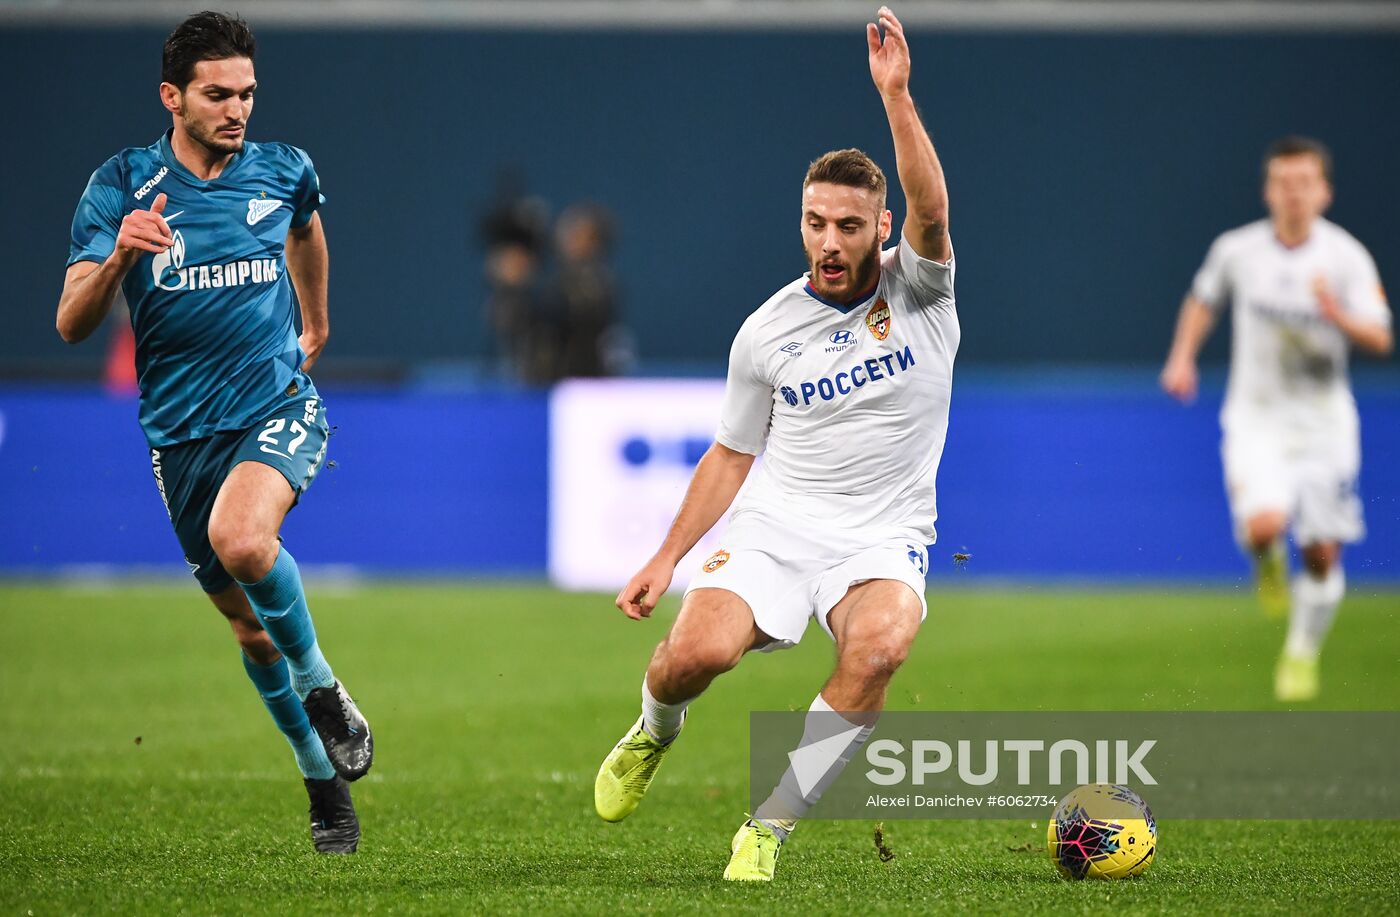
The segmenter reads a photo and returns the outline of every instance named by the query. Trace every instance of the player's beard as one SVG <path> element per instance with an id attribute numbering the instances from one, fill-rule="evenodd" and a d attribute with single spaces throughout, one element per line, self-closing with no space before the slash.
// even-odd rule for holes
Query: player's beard
<path id="1" fill-rule="evenodd" d="M 869 249 L 853 267 L 847 265 L 847 274 L 851 282 L 840 289 L 831 289 L 823 280 L 820 270 L 822 259 L 804 251 L 809 261 L 809 276 L 812 287 L 824 297 L 840 301 L 845 297 L 851 299 L 868 290 L 874 283 L 878 273 L 881 242 L 877 236 Z"/>
<path id="2" fill-rule="evenodd" d="M 240 134 L 236 139 L 221 138 L 217 132 L 224 127 L 230 126 L 225 123 L 212 127 L 190 118 L 187 114 L 181 114 L 186 134 L 193 140 L 210 151 L 220 155 L 232 155 L 240 152 L 244 144 L 244 135 Z"/>

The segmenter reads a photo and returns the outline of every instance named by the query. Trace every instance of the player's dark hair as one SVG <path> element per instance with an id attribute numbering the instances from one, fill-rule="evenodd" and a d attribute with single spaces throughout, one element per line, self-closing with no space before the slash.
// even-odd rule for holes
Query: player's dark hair
<path id="1" fill-rule="evenodd" d="M 163 46 L 161 79 L 176 86 L 183 91 L 193 77 L 195 66 L 201 61 L 245 57 L 251 60 L 255 58 L 256 42 L 248 24 L 236 15 L 204 11 L 190 16 L 169 35 Z"/>
<path id="2" fill-rule="evenodd" d="M 1263 175 L 1267 178 L 1269 164 L 1275 159 L 1302 155 L 1311 155 L 1317 158 L 1321 166 L 1325 179 L 1331 184 L 1333 179 L 1333 166 L 1332 155 L 1328 147 L 1320 141 L 1309 137 L 1298 135 L 1289 135 L 1273 141 L 1266 150 L 1262 165 Z"/>
<path id="3" fill-rule="evenodd" d="M 870 191 L 876 195 L 883 210 L 887 189 L 887 182 L 884 174 L 877 164 L 865 153 L 857 149 L 843 149 L 829 152 L 810 163 L 802 188 L 814 183 L 828 183 L 859 188 Z"/>

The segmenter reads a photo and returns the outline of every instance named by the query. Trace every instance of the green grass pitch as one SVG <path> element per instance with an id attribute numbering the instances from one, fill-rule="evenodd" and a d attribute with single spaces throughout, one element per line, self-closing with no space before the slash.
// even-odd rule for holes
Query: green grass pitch
<path id="1" fill-rule="evenodd" d="M 749 658 L 694 707 L 687 730 L 640 811 L 622 825 L 603 825 L 591 811 L 591 784 L 598 762 L 635 717 L 641 669 L 677 606 L 669 597 L 650 623 L 627 622 L 602 596 L 571 596 L 532 586 L 375 585 L 340 590 L 312 585 L 312 606 L 326 654 L 376 727 L 377 764 L 354 791 L 365 834 L 356 857 L 318 857 L 306 836 L 305 797 L 290 754 L 244 676 L 226 627 L 192 584 L 102 587 L 0 585 L 0 912 L 19 914 L 118 912 L 399 913 L 661 913 L 715 911 L 847 913 L 900 910 L 1006 913 L 1394 912 L 1400 900 L 1400 822 L 1164 822 L 1156 864 L 1140 881 L 1074 884 L 1058 879 L 1043 851 L 1045 821 L 891 822 L 884 833 L 895 860 L 879 860 L 869 822 L 806 822 L 797 830 L 771 887 L 729 886 L 719 878 L 747 800 L 747 710 L 804 708 L 831 666 L 831 644 L 814 627 L 798 650 Z M 890 694 L 891 709 L 1272 709 L 1270 675 L 1283 633 L 1240 591 L 1078 591 L 1024 588 L 931 591 L 929 621 Z M 1400 698 L 1400 595 L 1361 589 L 1348 598 L 1324 661 L 1322 708 L 1391 709 Z M 1093 677 L 1062 661 L 1092 660 Z"/>

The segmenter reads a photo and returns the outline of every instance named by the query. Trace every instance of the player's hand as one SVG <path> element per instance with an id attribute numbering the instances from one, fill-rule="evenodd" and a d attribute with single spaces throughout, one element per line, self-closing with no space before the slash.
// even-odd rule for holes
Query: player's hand
<path id="1" fill-rule="evenodd" d="M 894 98 L 907 91 L 911 67 L 909 49 L 900 23 L 889 8 L 882 6 L 878 12 L 878 24 L 872 23 L 867 24 L 867 34 L 870 70 L 874 84 L 885 99 Z M 883 42 L 880 36 L 883 27 Z"/>
<path id="2" fill-rule="evenodd" d="M 1181 402 L 1188 403 L 1194 400 L 1197 394 L 1199 381 L 1197 367 L 1193 361 L 1183 360 L 1169 360 L 1161 373 L 1160 384 L 1164 391 Z"/>
<path id="3" fill-rule="evenodd" d="M 1332 291 L 1325 278 L 1320 275 L 1314 279 L 1313 290 L 1318 302 L 1320 312 L 1323 318 L 1334 325 L 1341 325 L 1344 311 L 1341 303 Z"/>
<path id="4" fill-rule="evenodd" d="M 312 334 L 308 332 L 303 332 L 298 339 L 299 346 L 305 355 L 305 359 L 301 367 L 303 372 L 309 372 L 314 363 L 318 360 L 325 346 L 327 338 L 324 334 Z"/>
<path id="5" fill-rule="evenodd" d="M 150 210 L 134 210 L 123 218 L 116 240 L 114 255 L 128 266 L 136 261 L 142 252 L 155 253 L 163 252 L 173 244 L 173 235 L 162 215 L 168 196 L 160 192 L 153 201 Z"/>
<path id="6" fill-rule="evenodd" d="M 660 598 L 668 588 L 674 575 L 674 565 L 662 559 L 654 558 L 623 587 L 614 604 L 630 618 L 637 620 L 650 616 Z"/>

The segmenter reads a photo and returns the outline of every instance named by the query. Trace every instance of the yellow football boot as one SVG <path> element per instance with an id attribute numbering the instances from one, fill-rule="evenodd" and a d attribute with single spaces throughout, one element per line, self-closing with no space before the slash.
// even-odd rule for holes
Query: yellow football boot
<path id="1" fill-rule="evenodd" d="M 664 744 L 656 741 L 643 729 L 643 721 L 640 717 L 634 726 L 606 757 L 600 768 L 595 781 L 595 808 L 599 816 L 609 822 L 618 822 L 634 812 L 645 795 L 662 760 L 674 741 Z"/>
<path id="2" fill-rule="evenodd" d="M 750 819 L 744 823 L 731 841 L 731 858 L 723 874 L 724 879 L 732 881 L 772 881 L 782 842 L 770 828 L 755 819 Z"/>
<path id="3" fill-rule="evenodd" d="M 1300 702 L 1314 700 L 1319 692 L 1319 659 L 1318 655 L 1306 656 L 1291 655 L 1285 652 L 1279 660 L 1275 674 L 1275 698 L 1282 702 Z"/>

